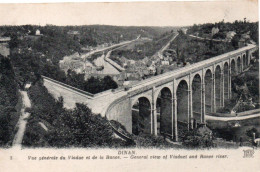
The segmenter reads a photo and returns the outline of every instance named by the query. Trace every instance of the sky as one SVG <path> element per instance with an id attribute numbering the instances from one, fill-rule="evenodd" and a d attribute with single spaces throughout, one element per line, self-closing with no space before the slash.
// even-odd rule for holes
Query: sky
<path id="1" fill-rule="evenodd" d="M 237 0 L 235 1 L 214 1 L 180 2 L 109 2 L 101 3 L 91 2 L 69 3 L 47 3 L 41 4 L 42 3 L 33 4 L 0 4 L 0 25 L 21 25 L 25 24 L 44 25 L 48 24 L 59 25 L 90 25 L 97 24 L 127 26 L 187 26 L 195 24 L 212 23 L 221 21 L 224 19 L 225 22 L 232 22 L 236 20 L 243 20 L 245 16 L 250 22 L 258 21 L 258 1 L 250 0 Z"/>

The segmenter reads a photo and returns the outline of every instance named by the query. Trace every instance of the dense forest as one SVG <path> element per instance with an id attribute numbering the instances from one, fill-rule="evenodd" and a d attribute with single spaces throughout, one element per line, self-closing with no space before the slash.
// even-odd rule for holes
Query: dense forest
<path id="1" fill-rule="evenodd" d="M 12 140 L 14 136 L 16 122 L 17 124 L 19 117 L 19 107 L 16 107 L 21 104 L 19 103 L 18 105 L 19 97 L 18 86 L 16 82 L 14 71 L 9 59 L 5 58 L 4 57 L 0 55 L 0 146 L 4 146 L 9 145 L 11 144 L 10 140 Z"/>

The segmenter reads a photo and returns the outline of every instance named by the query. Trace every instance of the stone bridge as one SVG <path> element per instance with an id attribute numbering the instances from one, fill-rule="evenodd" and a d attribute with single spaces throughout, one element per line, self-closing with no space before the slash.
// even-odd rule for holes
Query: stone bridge
<path id="1" fill-rule="evenodd" d="M 208 113 L 214 112 L 223 107 L 226 101 L 231 98 L 232 94 L 231 87 L 231 83 L 232 77 L 242 72 L 248 67 L 253 53 L 257 49 L 257 45 L 249 45 L 237 50 L 214 57 L 194 64 L 141 81 L 137 84 L 127 89 L 120 89 L 107 92 L 96 97 L 94 96 L 90 99 L 86 98 L 86 102 L 96 113 L 100 113 L 105 116 L 110 120 L 115 120 L 123 124 L 130 133 L 138 134 L 141 132 L 157 135 L 163 134 L 168 136 L 177 141 L 178 137 L 180 131 L 192 128 L 194 123 L 206 124 L 205 115 Z"/>
<path id="2" fill-rule="evenodd" d="M 248 67 L 252 54 L 256 49 L 256 45 L 249 45 L 249 46 L 218 56 L 184 67 L 174 71 L 170 72 L 144 80 L 128 89 L 126 95 L 115 100 L 107 109 L 105 114 L 109 120 L 113 119 L 122 123 L 128 131 L 137 134 L 141 132 L 150 133 L 155 135 L 162 134 L 168 135 L 173 139 L 178 140 L 178 128 L 187 129 L 192 128 L 195 119 L 198 123 L 205 123 L 205 113 L 215 112 L 218 109 L 224 106 L 225 102 L 232 97 L 231 86 L 231 80 L 233 76 L 241 72 Z"/>

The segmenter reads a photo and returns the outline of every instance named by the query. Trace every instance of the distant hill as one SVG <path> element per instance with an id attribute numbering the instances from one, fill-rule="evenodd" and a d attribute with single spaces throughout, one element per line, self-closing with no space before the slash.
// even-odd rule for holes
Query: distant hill
<path id="1" fill-rule="evenodd" d="M 212 36 L 212 28 L 218 28 L 219 31 L 214 35 L 214 38 L 225 39 L 226 37 L 227 32 L 232 31 L 234 31 L 236 34 L 237 35 L 233 38 L 236 39 L 241 39 L 242 35 L 246 33 L 248 33 L 251 39 L 258 44 L 259 40 L 259 35 L 258 37 L 259 29 L 258 27 L 259 23 L 257 22 L 252 22 L 246 21 L 246 19 L 243 20 L 245 21 L 239 21 L 237 20 L 232 23 L 221 21 L 222 22 L 213 23 L 209 23 L 197 25 L 196 24 L 190 27 L 187 32 L 189 34 L 194 34 L 200 36 L 207 35 Z"/>

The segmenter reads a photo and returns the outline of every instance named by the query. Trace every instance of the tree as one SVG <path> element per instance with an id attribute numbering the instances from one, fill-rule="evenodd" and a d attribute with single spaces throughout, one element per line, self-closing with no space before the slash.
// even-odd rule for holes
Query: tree
<path id="1" fill-rule="evenodd" d="M 112 89 L 116 89 L 118 86 L 116 82 L 109 76 L 105 76 L 103 80 L 104 91 L 105 90 Z"/>
<path id="2" fill-rule="evenodd" d="M 19 44 L 20 43 L 18 39 L 17 35 L 13 34 L 11 36 L 11 41 L 10 39 L 9 45 L 11 49 L 17 48 L 17 47 Z"/>

